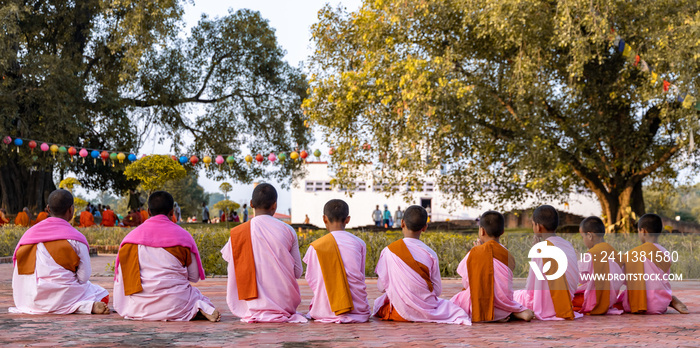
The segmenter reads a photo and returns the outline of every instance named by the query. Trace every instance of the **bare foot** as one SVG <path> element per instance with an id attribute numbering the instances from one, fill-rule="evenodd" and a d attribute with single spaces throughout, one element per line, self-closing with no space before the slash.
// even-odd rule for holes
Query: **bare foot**
<path id="1" fill-rule="evenodd" d="M 504 323 L 509 321 L 511 317 L 510 315 L 508 316 L 507 317 L 497 321 L 499 323 Z"/>
<path id="2" fill-rule="evenodd" d="M 511 314 L 517 319 L 529 322 L 534 318 L 534 312 L 531 310 L 527 309 L 521 312 L 513 313 Z"/>
<path id="3" fill-rule="evenodd" d="M 94 302 L 93 305 L 91 314 L 110 314 L 111 311 L 105 303 L 100 301 L 101 302 Z"/>
<path id="4" fill-rule="evenodd" d="M 687 308 L 676 296 L 672 296 L 672 300 L 670 304 L 670 306 L 682 314 L 689 314 L 689 312 Z"/>
<path id="5" fill-rule="evenodd" d="M 218 310 L 215 309 L 212 314 L 208 314 L 200 310 L 199 313 L 203 316 L 208 320 L 212 322 L 216 322 L 220 321 L 221 317 L 221 316 Z"/>

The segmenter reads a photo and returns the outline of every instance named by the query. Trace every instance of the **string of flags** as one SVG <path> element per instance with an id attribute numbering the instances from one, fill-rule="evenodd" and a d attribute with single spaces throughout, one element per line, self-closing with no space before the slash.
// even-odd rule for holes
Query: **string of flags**
<path id="1" fill-rule="evenodd" d="M 134 162 L 139 159 L 135 154 L 126 152 L 77 147 L 20 138 L 13 138 L 9 136 L 4 136 L 3 143 L 7 146 L 14 145 L 18 154 L 26 142 L 32 154 L 38 146 L 41 152 L 46 153 L 50 151 L 54 159 L 58 160 L 57 156 L 68 155 L 71 162 L 78 159 L 82 159 L 83 164 L 88 157 L 93 159 L 95 165 L 99 159 L 106 166 L 109 161 L 114 168 L 115 163 Z M 246 155 L 243 159 L 249 167 L 254 161 L 261 165 L 266 161 L 269 163 L 282 163 L 288 159 L 295 161 L 301 160 L 306 163 L 310 153 L 305 150 L 295 150 L 288 154 L 283 152 L 277 154 L 270 152 L 266 157 L 262 154 L 250 155 Z M 236 158 L 232 155 L 222 154 L 204 155 L 201 160 L 207 168 L 214 162 L 220 167 L 225 163 L 231 165 L 236 162 Z M 195 155 L 188 156 L 184 155 L 179 156 L 171 155 L 171 158 L 183 165 L 190 164 L 194 166 L 200 162 L 200 158 Z M 311 153 L 319 161 L 322 154 L 320 150 L 317 149 Z M 333 154 L 335 150 L 331 149 L 329 155 Z M 144 153 L 140 158 L 147 157 Z"/>
<path id="2" fill-rule="evenodd" d="M 621 38 L 616 32 L 614 28 L 611 28 L 612 33 L 615 34 L 613 45 L 624 58 L 629 59 L 634 53 L 634 59 L 633 66 L 639 68 L 643 72 L 649 72 L 651 75 L 651 83 L 656 86 L 659 76 L 645 60 L 641 58 L 639 54 L 635 53 L 632 47 Z M 667 93 L 670 91 L 677 95 L 677 101 L 681 103 L 682 107 L 686 109 L 694 109 L 700 111 L 700 102 L 692 95 L 688 93 L 683 94 L 678 87 L 671 82 L 663 78 L 662 83 L 663 92 Z M 694 130 L 689 132 L 689 148 L 690 152 L 695 152 Z"/>
<path id="3" fill-rule="evenodd" d="M 636 53 L 634 49 L 617 34 L 614 28 L 610 28 L 614 35 L 613 46 L 625 58 L 630 59 L 630 57 L 634 56 L 633 66 L 639 68 L 643 72 L 647 72 L 651 74 L 651 84 L 656 85 L 658 81 L 659 75 L 640 55 Z M 662 79 L 662 87 L 664 92 L 671 92 L 677 95 L 677 101 L 682 103 L 682 107 L 688 109 L 693 108 L 700 111 L 700 102 L 693 96 L 687 93 L 684 94 L 680 93 L 680 89 L 671 82 L 665 79 Z"/>

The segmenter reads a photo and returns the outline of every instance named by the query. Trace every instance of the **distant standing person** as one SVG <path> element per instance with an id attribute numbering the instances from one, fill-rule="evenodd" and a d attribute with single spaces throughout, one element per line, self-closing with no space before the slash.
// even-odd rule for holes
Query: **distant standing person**
<path id="1" fill-rule="evenodd" d="M 373 211 L 372 216 L 374 223 L 375 221 L 375 226 L 380 227 L 382 222 L 382 213 L 379 209 L 379 205 L 376 205 L 376 209 Z"/>
<path id="2" fill-rule="evenodd" d="M 401 221 L 403 220 L 403 216 L 404 214 L 400 207 L 400 205 L 395 212 L 394 215 L 394 226 L 401 228 Z"/>
<path id="3" fill-rule="evenodd" d="M 392 223 L 391 220 L 392 216 L 390 211 L 389 210 L 387 205 L 384 205 L 383 220 L 383 221 L 385 228 L 389 228 L 392 227 Z"/>
<path id="4" fill-rule="evenodd" d="M 308 225 L 309 223 L 310 225 L 310 217 L 309 219 L 308 214 L 305 214 L 305 217 L 304 224 Z"/>
<path id="5" fill-rule="evenodd" d="M 243 211 L 242 213 L 243 217 L 243 221 L 241 222 L 247 222 L 248 220 L 248 211 L 247 204 L 244 204 L 242 209 Z"/>
<path id="6" fill-rule="evenodd" d="M 202 214 L 203 218 L 202 219 L 202 223 L 209 223 L 209 218 L 210 220 L 208 206 L 207 208 L 206 202 L 203 202 L 202 205 L 203 209 Z"/>
<path id="7" fill-rule="evenodd" d="M 140 201 L 139 192 L 138 194 L 135 190 L 131 189 L 129 193 L 128 210 L 136 211 L 142 205 Z"/>
<path id="8" fill-rule="evenodd" d="M 177 202 L 175 202 L 174 205 L 174 210 L 173 208 L 175 218 L 177 223 L 181 222 L 181 209 Z"/>

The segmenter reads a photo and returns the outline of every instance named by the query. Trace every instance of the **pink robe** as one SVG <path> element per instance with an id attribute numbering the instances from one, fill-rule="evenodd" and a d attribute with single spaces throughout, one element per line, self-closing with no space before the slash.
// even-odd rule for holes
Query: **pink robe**
<path id="1" fill-rule="evenodd" d="M 430 271 L 430 278 L 433 284 L 433 291 L 431 292 L 422 277 L 387 248 L 384 248 L 380 256 L 376 269 L 378 276 L 377 286 L 383 294 L 374 301 L 373 315 L 375 315 L 388 299 L 396 311 L 401 317 L 409 321 L 420 322 L 430 322 L 454 324 L 471 325 L 471 320 L 467 313 L 461 308 L 448 300 L 439 298 L 442 292 L 440 270 L 436 253 L 420 240 L 412 238 L 404 238 L 403 240 L 416 261 L 428 267 Z"/>
<path id="2" fill-rule="evenodd" d="M 22 245 L 37 244 L 35 274 L 18 275 L 18 268 L 14 267 L 12 284 L 15 307 L 8 308 L 11 313 L 40 314 L 91 314 L 93 304 L 108 296 L 108 291 L 97 285 L 90 283 L 91 268 L 88 243 L 85 237 L 65 220 L 54 217 L 49 217 L 35 225 L 25 232 L 15 250 L 15 262 L 17 249 Z M 66 239 L 81 260 L 75 273 L 57 264 L 46 249 L 43 242 Z"/>
<path id="3" fill-rule="evenodd" d="M 361 239 L 346 231 L 336 231 L 331 232 L 337 243 L 346 273 L 354 307 L 352 311 L 337 316 L 331 309 L 322 273 L 316 252 L 313 246 L 309 247 L 303 261 L 307 264 L 306 279 L 314 294 L 312 298 L 308 315 L 317 321 L 327 323 L 356 323 L 369 321 L 370 309 L 367 297 L 365 279 L 365 267 L 366 245 Z"/>
<path id="4" fill-rule="evenodd" d="M 666 311 L 672 300 L 672 293 L 670 281 L 663 279 L 663 276 L 669 274 L 661 269 L 653 262 L 647 259 L 644 263 L 644 270 L 645 274 L 656 274 L 659 276 L 659 280 L 652 280 L 652 279 L 645 281 L 647 296 L 647 309 L 646 314 L 664 314 Z M 627 290 L 623 290 L 618 297 L 618 301 L 621 301 L 625 312 L 631 312 Z M 664 247 L 656 243 L 653 244 L 663 253 L 668 252 Z"/>
<path id="5" fill-rule="evenodd" d="M 594 309 L 597 303 L 596 300 L 595 280 L 588 278 L 584 280 L 584 277 L 594 276 L 594 265 L 593 261 L 579 261 L 578 265 L 580 273 L 580 281 L 577 289 L 574 295 L 582 293 L 584 297 L 584 299 L 581 310 L 581 313 L 589 313 Z M 609 273 L 618 278 L 613 278 L 610 282 L 610 307 L 607 313 L 609 315 L 615 315 L 622 314 L 624 311 L 614 308 L 613 306 L 617 301 L 621 286 L 624 284 L 624 273 L 618 263 L 608 259 L 609 269 Z M 584 276 L 584 274 L 588 275 L 590 276 Z"/>
<path id="6" fill-rule="evenodd" d="M 529 309 L 533 310 L 537 319 L 542 320 L 565 320 L 557 317 L 553 302 L 550 293 L 549 285 L 547 280 L 538 280 L 531 268 L 526 281 L 526 289 L 522 290 L 518 290 L 514 292 L 514 300 Z M 558 236 L 554 236 L 547 239 L 566 254 L 567 258 L 568 266 L 564 275 L 567 281 L 567 285 L 571 300 L 573 297 L 578 284 L 579 278 L 578 259 L 577 254 L 571 243 Z M 542 269 L 542 259 L 534 259 L 540 269 Z M 584 315 L 574 311 L 575 318 L 580 318 Z"/>
<path id="7" fill-rule="evenodd" d="M 511 269 L 500 261 L 493 258 L 494 268 L 494 314 L 493 321 L 498 321 L 507 317 L 512 313 L 525 311 L 525 307 L 513 299 L 513 274 Z M 457 271 L 462 278 L 462 284 L 465 289 L 454 296 L 450 301 L 456 304 L 466 311 L 469 316 L 472 317 L 472 304 L 467 265 L 468 253 L 464 259 L 459 264 Z"/>
<path id="8" fill-rule="evenodd" d="M 196 243 L 190 234 L 173 222 L 165 215 L 157 215 L 150 218 L 127 235 L 121 244 L 137 244 L 142 291 L 125 297 L 123 278 L 118 257 L 115 271 L 114 294 L 114 308 L 125 319 L 159 321 L 190 321 L 200 310 L 211 315 L 215 308 L 208 298 L 189 283 L 205 278 Z M 189 267 L 183 267 L 181 261 L 163 248 L 178 246 L 190 248 L 192 261 Z"/>
<path id="9" fill-rule="evenodd" d="M 114 285 L 114 308 L 124 319 L 155 321 L 188 321 L 195 317 L 200 310 L 208 314 L 212 314 L 215 308 L 211 301 L 189 282 L 195 283 L 200 280 L 200 276 L 197 263 L 193 261 L 198 256 L 191 254 L 193 262 L 187 267 L 183 267 L 181 261 L 164 249 L 138 245 L 138 252 L 142 291 L 128 296 L 124 296 L 124 286 L 120 265 Z M 150 218 L 147 222 L 152 220 L 158 216 Z"/>
<path id="10" fill-rule="evenodd" d="M 232 313 L 244 322 L 290 322 L 295 323 L 308 322 L 304 316 L 295 311 L 301 301 L 300 289 L 296 280 L 300 278 L 303 272 L 303 267 L 300 256 L 297 236 L 293 228 L 287 224 L 273 217 L 266 215 L 261 215 L 251 219 L 251 241 L 253 250 L 256 274 L 258 298 L 249 301 L 239 300 L 236 278 L 230 239 L 221 250 L 222 256 L 228 263 L 227 302 Z"/>

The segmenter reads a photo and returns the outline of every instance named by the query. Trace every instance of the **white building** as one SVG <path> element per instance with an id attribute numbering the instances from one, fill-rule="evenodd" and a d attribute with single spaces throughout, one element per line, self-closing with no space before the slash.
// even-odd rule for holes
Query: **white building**
<path id="1" fill-rule="evenodd" d="M 468 208 L 457 204 L 452 200 L 441 193 L 436 182 L 427 180 L 423 184 L 422 191 L 413 193 L 411 201 L 407 203 L 403 195 L 399 193 L 387 198 L 386 194 L 374 186 L 372 180 L 358 181 L 352 197 L 345 191 L 331 185 L 332 176 L 329 172 L 327 162 L 307 162 L 307 176 L 295 181 L 291 188 L 291 223 L 303 223 L 308 214 L 310 224 L 323 227 L 323 208 L 326 202 L 332 199 L 342 199 L 349 204 L 351 218 L 348 228 L 374 224 L 372 213 L 377 205 L 383 211 L 386 204 L 393 215 L 398 206 L 403 210 L 410 205 L 421 205 L 425 207 L 431 207 L 431 221 L 474 219 L 491 207 Z M 578 195 L 565 204 L 551 204 L 558 209 L 585 216 L 600 214 L 600 207 L 597 201 L 591 197 Z M 512 209 L 523 209 L 533 207 L 534 201 L 521 207 L 508 207 Z"/>

